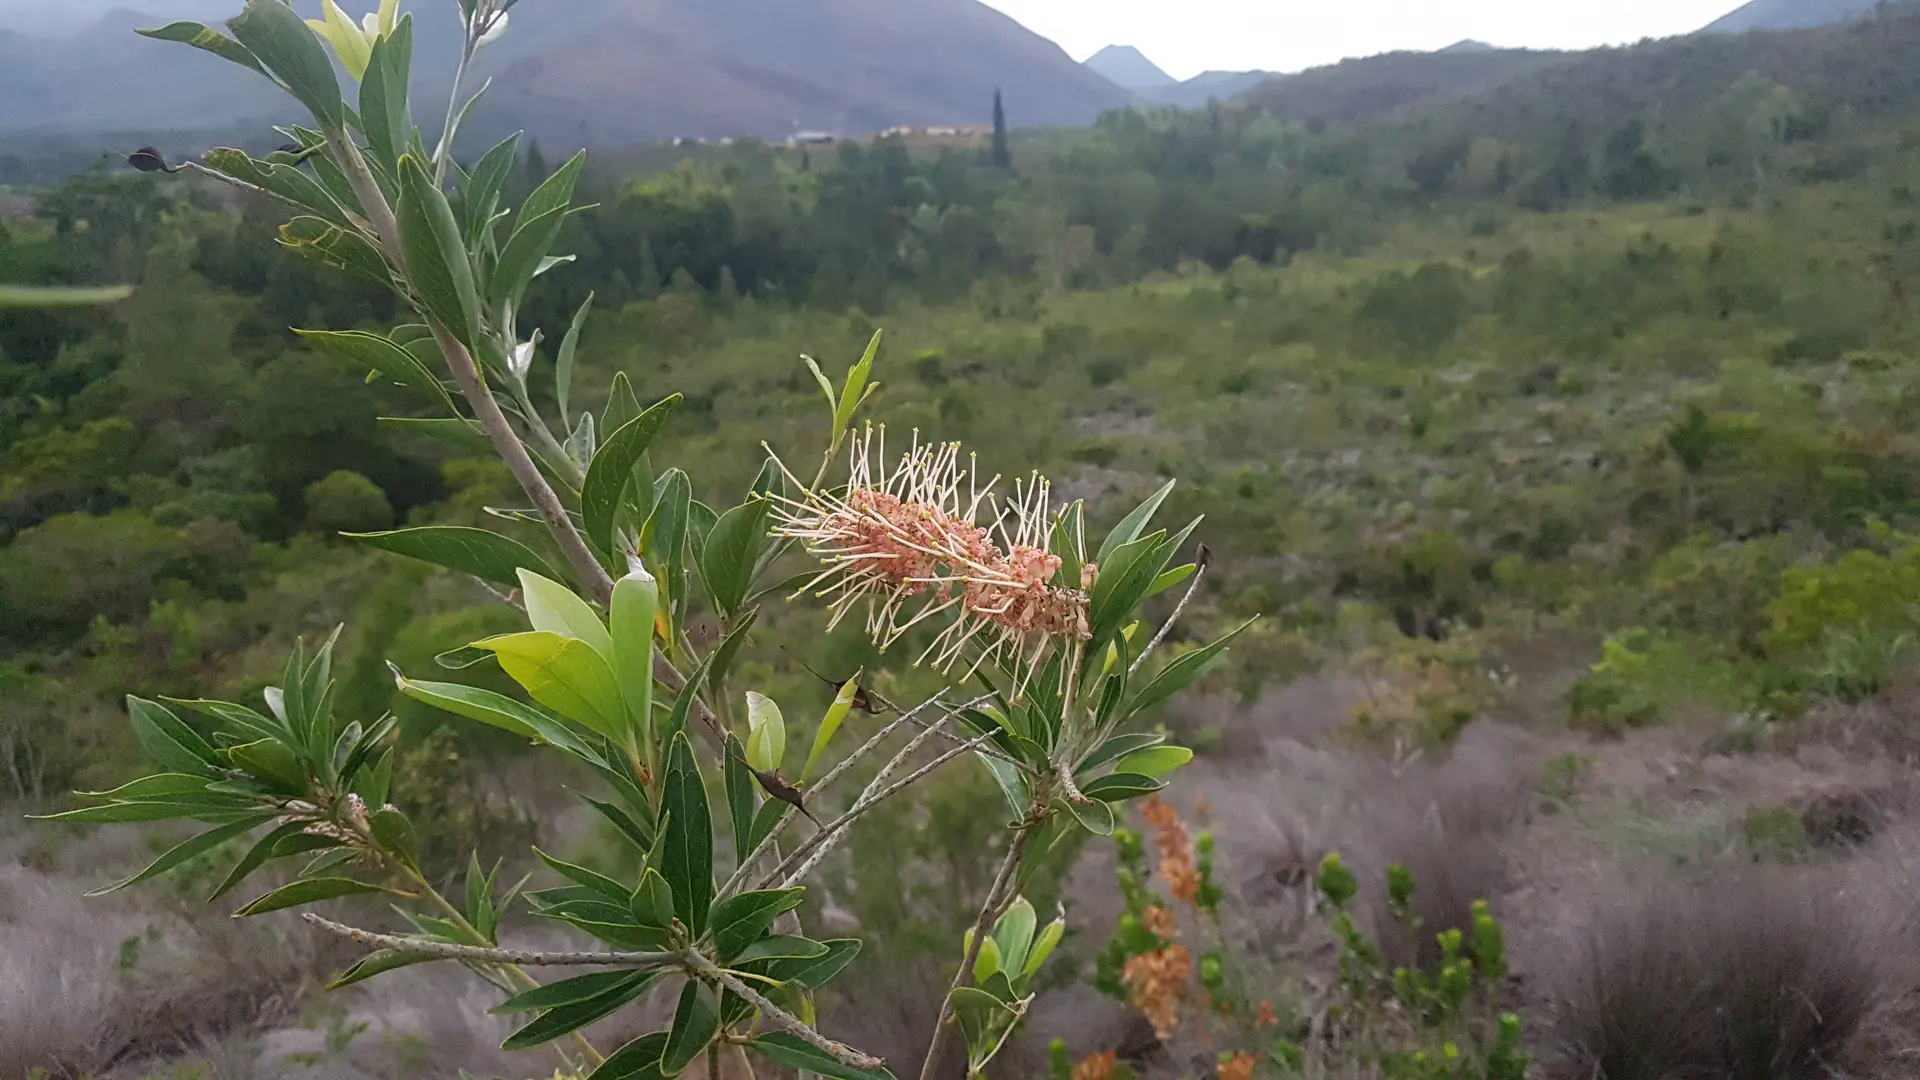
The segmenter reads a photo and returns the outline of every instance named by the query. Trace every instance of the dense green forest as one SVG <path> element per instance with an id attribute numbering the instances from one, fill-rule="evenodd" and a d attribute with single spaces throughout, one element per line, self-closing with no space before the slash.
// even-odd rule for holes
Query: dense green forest
<path id="1" fill-rule="evenodd" d="M 979 447 L 985 472 L 1043 469 L 1107 520 L 1176 475 L 1175 511 L 1204 514 L 1217 563 L 1201 601 L 1203 630 L 1263 612 L 1215 689 L 1244 697 L 1308 671 L 1356 670 L 1382 687 L 1352 719 L 1352 737 L 1433 746 L 1514 700 L 1519 683 L 1562 675 L 1529 647 L 1546 638 L 1577 643 L 1567 719 L 1609 733 L 1703 710 L 1740 718 L 1728 740 L 1753 746 L 1819 699 L 1860 700 L 1920 662 L 1920 184 L 1920 15 L 1815 33 L 1655 44 L 1533 68 L 1508 85 L 1367 120 L 1286 98 L 1111 114 L 1092 130 L 1016 136 L 1006 166 L 981 149 L 914 150 L 895 139 L 808 152 L 746 143 L 597 163 L 560 245 L 575 263 L 535 286 L 524 322 L 562 329 L 590 302 L 596 314 L 579 352 L 594 387 L 623 371 L 642 398 L 687 395 L 662 443 L 729 491 L 746 489 L 770 446 L 800 442 L 817 393 L 798 352 L 843 364 L 883 328 L 880 410 L 892 425 Z M 516 520 L 523 497 L 487 448 L 419 422 L 415 398 L 305 345 L 291 327 L 389 328 L 393 297 L 295 258 L 273 241 L 280 211 L 195 180 L 102 167 L 22 195 L 31 212 L 0 223 L 0 283 L 137 285 L 115 308 L 4 312 L 0 325 L 0 797 L 39 801 L 124 778 L 138 754 L 120 711 L 123 694 L 242 698 L 271 680 L 293 639 L 342 624 L 343 712 L 394 711 L 426 739 L 405 766 L 420 780 L 411 813 L 447 859 L 524 849 L 524 819 L 483 795 L 478 774 L 514 750 L 396 696 L 384 661 L 429 670 L 436 654 L 517 624 L 514 612 L 476 584 L 361 548 L 337 535 L 417 522 L 483 522 L 543 542 Z M 866 868 L 850 902 L 894 949 L 943 948 L 959 905 Z M 809 675 L 880 664 L 857 633 L 749 652 L 754 683 L 825 704 L 832 690 Z M 958 786 L 927 831 L 977 828 Z M 522 194 L 551 170 L 536 148 L 516 168 Z"/>

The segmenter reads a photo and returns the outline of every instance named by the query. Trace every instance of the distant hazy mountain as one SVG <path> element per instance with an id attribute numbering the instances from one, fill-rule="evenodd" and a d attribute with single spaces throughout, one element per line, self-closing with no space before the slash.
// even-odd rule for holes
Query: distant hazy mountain
<path id="1" fill-rule="evenodd" d="M 1442 54 L 1475 53 L 1484 53 L 1497 51 L 1497 47 L 1482 41 L 1471 39 L 1466 39 L 1438 51 Z"/>
<path id="2" fill-rule="evenodd" d="M 553 147 L 618 146 L 678 137 L 752 135 L 779 139 L 801 128 L 861 135 L 894 126 L 985 123 L 998 88 L 1014 125 L 1084 124 L 1128 102 L 1129 95 L 1004 15 L 974 0 L 545 0 L 516 7 L 510 35 L 483 53 L 478 76 L 495 79 L 472 124 L 476 137 L 524 128 Z M 181 14 L 238 12 L 241 0 L 115 0 L 160 11 L 158 16 L 109 10 L 77 33 L 49 39 L 56 25 L 3 0 L 11 26 L 33 24 L 39 33 L 0 30 L 0 132 L 136 131 L 146 128 L 221 130 L 291 115 L 287 105 L 244 71 L 182 46 L 143 40 L 131 32 Z M 455 5 L 417 5 L 422 52 L 415 66 L 421 85 L 441 93 L 454 59 Z M 68 18 L 108 6 L 104 0 L 67 0 L 57 8 Z M 318 0 L 297 0 L 304 13 L 318 7 Z"/>
<path id="3" fill-rule="evenodd" d="M 1434 53 L 1399 52 L 1352 60 L 1267 80 L 1245 95 L 1247 100 L 1289 120 L 1333 122 L 1380 115 L 1414 104 L 1453 101 L 1505 84 L 1525 73 L 1547 66 L 1572 54 L 1554 52 L 1490 48 L 1464 48 L 1459 45 Z"/>
<path id="4" fill-rule="evenodd" d="M 1706 27 L 1704 31 L 1712 33 L 1739 33 L 1761 30 L 1784 30 L 1812 28 L 1848 20 L 1872 13 L 1876 8 L 1878 0 L 1753 0 Z"/>
<path id="5" fill-rule="evenodd" d="M 1123 45 L 1109 45 L 1084 61 L 1084 65 L 1124 89 L 1139 92 L 1174 86 L 1179 82 L 1152 62 L 1135 47 Z"/>

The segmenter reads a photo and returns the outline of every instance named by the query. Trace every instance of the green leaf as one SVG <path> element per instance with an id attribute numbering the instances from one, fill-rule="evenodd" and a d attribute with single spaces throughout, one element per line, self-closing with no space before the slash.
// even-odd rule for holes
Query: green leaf
<path id="1" fill-rule="evenodd" d="M 766 536 L 770 504 L 765 498 L 754 498 L 729 510 L 716 521 L 702 546 L 700 562 L 708 589 L 716 606 L 727 615 L 735 614 L 747 594 L 758 557 Z"/>
<path id="2" fill-rule="evenodd" d="M 383 850 L 399 856 L 407 865 L 418 866 L 418 847 L 413 826 L 404 813 L 391 806 L 385 806 L 369 815 L 369 827 L 373 837 Z"/>
<path id="3" fill-rule="evenodd" d="M 613 644 L 609 631 L 595 610 L 571 590 L 555 581 L 523 569 L 517 573 L 530 623 L 535 631 L 542 631 L 585 642 L 611 666 L 614 656 Z"/>
<path id="4" fill-rule="evenodd" d="M 470 349 L 475 345 L 480 327 L 480 304 L 467 251 L 446 196 L 434 182 L 420 159 L 410 154 L 403 156 L 399 164 L 400 194 L 398 209 L 401 245 L 409 275 L 428 314 Z"/>
<path id="5" fill-rule="evenodd" d="M 486 153 L 475 166 L 463 188 L 463 200 L 467 218 L 466 223 L 469 240 L 477 246 L 484 237 L 491 235 L 491 226 L 501 190 L 517 162 L 520 134 L 516 133 L 497 144 Z"/>
<path id="6" fill-rule="evenodd" d="M 516 231 L 550 212 L 567 208 L 571 203 L 575 188 L 584 168 L 587 158 L 586 152 L 582 150 L 538 186 L 521 207 L 516 218 Z"/>
<path id="7" fill-rule="evenodd" d="M 485 299 L 490 310 L 499 310 L 508 305 L 517 306 L 556 241 L 570 211 L 563 206 L 516 226 L 495 264 Z"/>
<path id="8" fill-rule="evenodd" d="M 688 677 L 686 683 L 676 697 L 660 736 L 662 741 L 670 740 L 684 730 L 700 686 L 707 672 L 714 654 L 709 653 Z"/>
<path id="9" fill-rule="evenodd" d="M 608 399 L 602 414 L 599 430 L 610 433 L 616 432 L 641 414 L 639 402 L 625 371 L 615 372 L 610 387 Z"/>
<path id="10" fill-rule="evenodd" d="M 829 947 L 824 943 L 793 935 L 776 935 L 757 939 L 727 962 L 736 966 L 762 961 L 775 960 L 815 960 L 823 958 L 829 953 Z"/>
<path id="11" fill-rule="evenodd" d="M 1029 797 L 1025 780 L 1019 769 L 1011 763 L 1001 758 L 975 751 L 975 756 L 980 760 L 1003 795 L 1014 821 L 1022 820 L 1027 814 Z"/>
<path id="12" fill-rule="evenodd" d="M 1223 660 L 1229 644 L 1258 620 L 1256 616 L 1243 623 L 1207 646 L 1184 653 L 1166 666 L 1136 694 L 1126 707 L 1125 715 L 1133 715 L 1166 701 L 1205 675 Z"/>
<path id="13" fill-rule="evenodd" d="M 486 581 L 511 587 L 519 585 L 518 572 L 524 568 L 551 577 L 556 572 L 537 554 L 516 540 L 485 530 L 461 526 L 426 526 L 376 533 L 346 533 L 341 535 L 372 547 L 472 575 Z"/>
<path id="14" fill-rule="evenodd" d="M 1104 574 L 1113 555 L 1123 546 L 1136 541 L 1175 486 L 1176 481 L 1169 480 L 1143 503 L 1121 520 L 1109 534 L 1099 551 L 1096 561 Z"/>
<path id="15" fill-rule="evenodd" d="M 660 971 L 622 972 L 624 978 L 596 996 L 548 1011 L 508 1037 L 501 1046 L 505 1050 L 520 1050 L 541 1045 L 593 1023 L 617 1011 L 649 990 L 663 977 Z"/>
<path id="16" fill-rule="evenodd" d="M 178 21 L 159 28 L 136 29 L 136 34 L 153 39 L 183 43 L 208 52 L 264 75 L 267 71 L 250 51 L 232 39 L 201 23 L 188 21 Z"/>
<path id="17" fill-rule="evenodd" d="M 830 429 L 838 431 L 838 407 L 836 395 L 830 381 L 813 358 L 803 355 L 801 358 L 815 379 L 825 398 L 829 409 Z"/>
<path id="18" fill-rule="evenodd" d="M 1155 533 L 1119 547 L 1100 566 L 1099 574 L 1091 591 L 1088 616 L 1092 637 L 1087 647 L 1087 655 L 1090 661 L 1112 640 L 1142 599 L 1160 570 L 1153 557 L 1164 541 L 1164 534 Z"/>
<path id="19" fill-rule="evenodd" d="M 991 938 L 998 947 L 1002 970 L 1017 973 L 1024 969 L 1037 925 L 1037 916 L 1030 902 L 1023 897 L 1019 897 L 997 921 L 991 932 Z"/>
<path id="20" fill-rule="evenodd" d="M 236 917 L 247 917 L 340 897 L 385 891 L 378 886 L 347 878 L 335 877 L 322 877 L 297 880 L 287 885 L 271 891 L 236 911 Z"/>
<path id="21" fill-rule="evenodd" d="M 28 815 L 34 820 L 83 824 L 106 824 L 159 821 L 185 818 L 215 823 L 237 820 L 250 814 L 249 800 L 238 803 L 213 803 L 203 799 L 198 801 L 152 800 L 80 808 L 50 815 Z"/>
<path id="22" fill-rule="evenodd" d="M 672 923 L 674 902 L 671 888 L 657 868 L 649 867 L 642 872 L 638 885 L 628 900 L 629 908 L 636 920 L 643 926 L 666 928 Z"/>
<path id="23" fill-rule="evenodd" d="M 662 1055 L 660 1067 L 663 1076 L 676 1077 L 710 1045 L 719 1033 L 719 1004 L 712 989 L 702 982 L 689 979 L 683 989 Z"/>
<path id="24" fill-rule="evenodd" d="M 1192 750 L 1177 746 L 1158 746 L 1134 752 L 1119 760 L 1115 772 L 1136 774 L 1151 777 L 1164 777 L 1189 763 L 1194 755 Z"/>
<path id="25" fill-rule="evenodd" d="M 194 858 L 277 817 L 277 812 L 265 812 L 243 818 L 198 835 L 173 847 L 140 872 L 116 883 L 86 893 L 88 898 L 102 896 L 154 878 L 180 866 Z"/>
<path id="26" fill-rule="evenodd" d="M 625 729 L 623 699 L 609 664 L 596 649 L 582 641 L 541 630 L 490 638 L 473 644 L 494 652 L 503 669 L 539 703 L 607 738 L 618 740 Z"/>
<path id="27" fill-rule="evenodd" d="M 260 838 L 243 856 L 211 894 L 206 898 L 209 903 L 226 894 L 272 857 L 277 857 L 276 848 L 281 841 L 291 836 L 303 834 L 307 823 L 300 821 L 293 821 L 280 826 Z"/>
<path id="28" fill-rule="evenodd" d="M 613 970 L 560 980 L 518 993 L 488 1010 L 488 1014 L 506 1014 L 547 1010 L 579 1003 L 622 988 L 632 979 L 634 972 L 630 970 Z"/>
<path id="29" fill-rule="evenodd" d="M 786 736 L 784 719 L 778 706 L 772 699 L 750 690 L 747 694 L 747 708 L 749 728 L 746 750 L 748 765 L 762 772 L 775 772 L 780 769 L 784 759 Z"/>
<path id="30" fill-rule="evenodd" d="M 614 521 L 622 493 L 656 436 L 683 398 L 674 393 L 612 432 L 594 455 L 581 489 L 581 508 L 587 538 L 609 551 L 613 550 Z"/>
<path id="31" fill-rule="evenodd" d="M 392 288 L 393 272 L 381 251 L 361 234 L 318 216 L 301 214 L 279 228 L 278 242 L 301 256 L 338 270 L 353 274 L 384 288 Z"/>
<path id="32" fill-rule="evenodd" d="M 726 638 L 709 656 L 706 667 L 708 684 L 711 691 L 716 694 L 721 693 L 723 683 L 757 619 L 759 608 L 752 608 L 736 618 Z"/>
<path id="33" fill-rule="evenodd" d="M 563 427 L 568 424 L 571 383 L 578 345 L 584 325 L 591 311 L 594 301 L 594 294 L 590 292 L 586 300 L 577 311 L 558 351 L 556 362 L 555 377 L 557 405 Z"/>
<path id="34" fill-rule="evenodd" d="M 443 383 L 410 351 L 382 336 L 362 331 L 313 331 L 295 329 L 303 339 L 330 353 L 436 398 L 451 414 L 459 415 L 453 399 Z"/>
<path id="35" fill-rule="evenodd" d="M 1066 927 L 1065 918 L 1058 918 L 1041 930 L 1030 948 L 1026 962 L 1020 973 L 1022 980 L 1031 979 L 1051 955 L 1063 937 Z"/>
<path id="36" fill-rule="evenodd" d="M 715 946 L 723 963 L 731 960 L 769 930 L 778 916 L 799 906 L 805 895 L 805 887 L 747 892 L 729 898 L 714 907 L 710 918 Z"/>
<path id="37" fill-rule="evenodd" d="M 629 1042 L 611 1055 L 588 1076 L 586 1080 L 666 1080 L 659 1067 L 669 1036 L 664 1032 L 656 1032 Z"/>
<path id="38" fill-rule="evenodd" d="M 744 863 L 755 846 L 752 837 L 754 816 L 756 809 L 756 790 L 753 776 L 744 760 L 745 750 L 736 735 L 728 731 L 724 743 L 724 780 L 731 824 L 736 863 Z"/>
<path id="39" fill-rule="evenodd" d="M 663 813 L 669 815 L 664 832 L 664 845 L 660 869 L 673 891 L 676 913 L 698 936 L 705 933 L 713 893 L 713 844 L 710 814 L 705 788 L 693 759 L 691 745 L 683 731 L 673 735 L 662 802 Z"/>
<path id="40" fill-rule="evenodd" d="M 339 226 L 346 226 L 349 221 L 341 199 L 300 169 L 286 164 L 261 162 L 239 149 L 222 147 L 209 151 L 204 159 L 208 168 L 244 183 L 260 188 Z"/>
<path id="41" fill-rule="evenodd" d="M 849 426 L 860 403 L 865 397 L 870 376 L 884 333 L 876 329 L 862 357 L 849 372 L 841 393 L 834 417 L 834 439 L 836 443 Z"/>
<path id="42" fill-rule="evenodd" d="M 593 751 L 562 723 L 511 698 L 485 689 L 458 684 L 410 680 L 390 665 L 400 694 L 454 714 L 507 731 L 531 740 L 544 742 L 583 758 L 593 758 Z"/>
<path id="43" fill-rule="evenodd" d="M 1099 836 L 1112 836 L 1115 826 L 1115 819 L 1112 809 L 1104 802 L 1096 801 L 1085 805 L 1069 800 L 1063 800 L 1065 806 L 1078 823 L 1092 833 Z"/>
<path id="44" fill-rule="evenodd" d="M 1001 970 L 1001 958 L 998 943 L 990 937 L 983 941 L 975 956 L 975 960 L 972 969 L 972 977 L 976 983 L 982 983 Z M 970 935 L 968 939 L 970 945 L 971 940 Z"/>
<path id="45" fill-rule="evenodd" d="M 328 983 L 324 989 L 331 992 L 394 970 L 432 961 L 439 958 L 433 956 L 382 949 L 371 953 L 357 961 Z"/>
<path id="46" fill-rule="evenodd" d="M 307 765 L 294 750 L 276 739 L 266 739 L 227 748 L 220 752 L 236 767 L 247 772 L 255 779 L 275 787 L 283 794 L 298 796 L 306 795 L 312 779 Z"/>
<path id="47" fill-rule="evenodd" d="M 244 12 L 227 22 L 228 29 L 259 63 L 297 98 L 327 130 L 337 134 L 344 130 L 345 107 L 333 65 L 320 41 L 292 8 L 276 0 L 249 0 Z"/>
<path id="48" fill-rule="evenodd" d="M 129 717 L 140 744 L 150 758 L 163 767 L 176 772 L 207 776 L 215 775 L 219 760 L 210 744 L 169 710 L 157 702 L 129 696 L 127 702 Z"/>
<path id="49" fill-rule="evenodd" d="M 1198 564 L 1191 563 L 1163 572 L 1154 580 L 1147 593 L 1149 597 L 1157 595 L 1184 582 L 1197 572 Z"/>
<path id="50" fill-rule="evenodd" d="M 658 582 L 641 566 L 636 566 L 615 584 L 609 610 L 609 630 L 612 637 L 614 666 L 632 729 L 632 741 L 642 746 L 650 760 L 655 743 L 652 732 L 655 646 L 659 598 Z"/>
<path id="51" fill-rule="evenodd" d="M 757 1036 L 748 1044 L 757 1052 L 776 1064 L 786 1068 L 839 1080 L 893 1080 L 893 1075 L 886 1069 L 861 1069 L 841 1063 L 838 1059 L 788 1032 L 776 1031 Z"/>
<path id="52" fill-rule="evenodd" d="M 1143 797 L 1163 789 L 1167 785 L 1162 781 L 1146 775 L 1116 772 L 1093 780 L 1081 786 L 1082 791 L 1087 797 L 1104 802 L 1118 802 Z"/>
<path id="53" fill-rule="evenodd" d="M 842 685 L 817 730 L 807 761 L 798 779 L 802 784 L 811 776 L 829 744 L 849 713 L 859 689 L 857 676 Z"/>
<path id="54" fill-rule="evenodd" d="M 536 847 L 534 852 L 547 866 L 571 881 L 600 895 L 623 909 L 627 906 L 630 895 L 628 889 L 615 880 L 590 869 L 558 859 L 545 853 Z"/>
<path id="55" fill-rule="evenodd" d="M 1165 737 L 1156 734 L 1130 733 L 1113 736 L 1099 745 L 1078 765 L 1076 772 L 1086 772 L 1136 752 L 1158 746 L 1165 742 Z"/>
<path id="56" fill-rule="evenodd" d="M 767 799 L 760 806 L 753 820 L 748 851 L 757 848 L 788 814 L 792 810 L 789 805 L 779 800 Z"/>
<path id="57" fill-rule="evenodd" d="M 391 34 L 380 39 L 373 45 L 369 65 L 362 79 L 359 99 L 361 128 L 374 161 L 389 171 L 397 169 L 399 156 L 408 149 L 412 127 L 408 108 L 413 42 L 413 17 L 409 14 L 399 21 Z"/>
<path id="58" fill-rule="evenodd" d="M 770 965 L 769 975 L 778 979 L 796 982 L 810 989 L 818 989 L 827 985 L 843 971 L 859 954 L 863 943 L 858 939 L 833 939 L 822 943 L 828 951 L 820 957 Z"/>

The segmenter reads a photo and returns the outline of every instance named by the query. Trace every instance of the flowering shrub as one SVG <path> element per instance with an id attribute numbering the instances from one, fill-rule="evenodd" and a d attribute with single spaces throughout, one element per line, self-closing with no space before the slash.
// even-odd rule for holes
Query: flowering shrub
<path id="1" fill-rule="evenodd" d="M 397 901 L 405 932 L 383 933 L 304 913 L 310 927 L 363 944 L 369 953 L 332 981 L 337 988 L 420 962 L 459 962 L 506 996 L 492 1011 L 530 1016 L 504 1043 L 512 1050 L 568 1041 L 562 1071 L 601 1080 L 677 1075 L 704 1055 L 713 1076 L 722 1050 L 841 1080 L 890 1077 L 883 1061 L 817 1031 L 812 997 L 857 958 L 860 940 L 809 938 L 796 916 L 813 873 L 874 807 L 963 756 L 978 760 L 1005 801 L 1011 841 L 972 927 L 923 1068 L 930 1076 L 956 1029 L 978 1075 L 1025 1013 L 1029 984 L 1065 930 L 1058 921 L 1041 930 L 1021 894 L 1040 859 L 1072 830 L 1113 834 L 1117 805 L 1152 794 L 1191 752 L 1122 729 L 1214 668 L 1236 632 L 1164 663 L 1147 663 L 1202 581 L 1208 558 L 1174 565 L 1199 521 L 1176 531 L 1151 528 L 1171 481 L 1094 543 L 1080 502 L 1054 511 L 1045 479 L 1032 475 L 1003 499 L 950 444 L 915 442 L 896 465 L 886 461 L 884 428 L 853 426 L 871 393 L 880 334 L 837 386 L 809 359 L 830 411 L 818 472 L 803 483 L 774 455 L 738 503 L 719 510 L 695 498 L 694 478 L 651 454 L 680 397 L 645 406 L 620 375 L 601 414 L 573 408 L 573 376 L 588 302 L 544 367 L 543 332 L 518 325 L 528 286 L 570 260 L 553 253 L 585 162 L 576 156 L 513 209 L 501 194 L 519 152 L 516 135 L 469 164 L 452 152 L 470 107 L 457 78 L 436 148 L 429 152 L 410 111 L 414 19 L 391 0 L 357 24 L 333 2 L 311 26 L 281 0 L 250 0 L 226 30 L 181 21 L 143 34 L 193 46 L 262 75 L 304 105 L 312 122 L 282 128 L 288 145 L 263 159 L 229 148 L 174 166 L 149 149 L 128 159 L 135 168 L 207 175 L 290 207 L 283 247 L 394 290 L 413 320 L 388 332 L 301 330 L 309 342 L 418 393 L 440 416 L 408 421 L 458 440 L 486 439 L 531 505 L 495 515 L 543 528 L 538 536 L 441 525 L 350 535 L 363 544 L 467 574 L 497 589 L 524 614 L 526 629 L 481 639 L 437 658 L 446 671 L 495 663 L 531 700 L 392 669 L 400 694 L 563 755 L 602 783 L 585 801 L 629 847 L 621 879 L 538 852 L 561 885 L 525 892 L 470 857 L 462 894 L 448 897 L 423 866 L 424 840 L 407 812 L 396 718 L 342 715 L 331 639 L 296 650 L 261 703 L 128 699 L 140 744 L 161 768 L 53 819 L 89 823 L 189 820 L 208 826 L 108 892 L 177 871 L 224 844 L 250 844 L 212 894 L 222 897 L 271 864 L 292 871 L 237 912 L 250 917 L 363 894 Z M 877 700 L 856 677 L 843 682 L 791 780 L 785 718 L 773 698 L 735 685 L 737 660 L 767 595 L 783 590 L 827 600 L 831 628 L 857 607 L 882 648 L 923 627 L 934 635 L 921 656 L 951 677 L 949 688 L 910 708 Z M 658 990 L 677 1000 L 670 1026 L 603 1054 L 582 1030 Z M 517 905 L 597 941 L 592 952 L 513 949 L 500 939 L 505 917 Z M 465 28 L 461 70 L 505 29 L 514 0 L 458 0 Z M 826 819 L 820 796 L 899 734 L 911 734 L 840 814 Z M 850 753 L 833 740 L 854 709 L 894 717 Z M 1148 634 L 1142 604 L 1185 583 L 1172 617 Z M 687 629 L 696 614 L 720 625 L 719 641 L 697 647 Z M 820 564 L 783 587 L 776 572 L 804 554 Z M 538 967 L 598 969 L 544 984 L 529 973 Z M 358 87 L 351 105 L 336 76 L 335 58 Z M 798 817 L 813 825 L 805 839 L 788 835 Z M 847 474 L 829 480 L 846 448 Z"/>

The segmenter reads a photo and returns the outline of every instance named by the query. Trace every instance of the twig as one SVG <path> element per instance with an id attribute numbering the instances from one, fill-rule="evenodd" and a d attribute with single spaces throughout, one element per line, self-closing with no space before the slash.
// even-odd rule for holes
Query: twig
<path id="1" fill-rule="evenodd" d="M 436 320 L 431 323 L 435 340 L 465 398 L 498 454 L 502 457 L 527 496 L 532 499 L 553 538 L 592 597 L 603 604 L 611 603 L 613 580 L 587 546 L 558 497 L 531 458 L 526 447 L 484 384 L 476 363 L 467 348 Z"/>
<path id="2" fill-rule="evenodd" d="M 808 1025 L 781 1009 L 731 973 L 696 951 L 689 950 L 679 955 L 685 966 L 695 972 L 715 980 L 750 1004 L 775 1026 L 793 1034 L 846 1065 L 862 1069 L 879 1069 L 885 1066 L 884 1061 L 827 1038 Z"/>
<path id="3" fill-rule="evenodd" d="M 1187 590 L 1171 615 L 1163 624 L 1139 655 L 1128 668 L 1128 677 L 1132 676 L 1166 636 L 1179 619 L 1194 596 L 1206 574 L 1210 560 L 1210 554 L 1203 545 L 1195 574 Z"/>
<path id="4" fill-rule="evenodd" d="M 804 879 L 837 844 L 852 822 L 891 796 L 907 788 L 947 763 L 992 738 L 993 733 L 989 733 L 947 752 L 927 765 L 869 798 L 864 798 L 845 813 L 822 829 L 819 837 L 808 843 L 816 847 L 801 865 L 788 876 L 782 887 L 790 887 Z M 797 857 L 804 848 L 796 851 Z"/>
<path id="5" fill-rule="evenodd" d="M 679 963 L 684 954 L 673 952 L 548 952 L 479 947 L 421 940 L 373 932 L 334 922 L 308 912 L 302 916 L 307 923 L 321 930 L 373 948 L 463 962 L 528 966 L 646 966 Z"/>
<path id="6" fill-rule="evenodd" d="M 874 750 L 894 732 L 911 721 L 914 715 L 930 706 L 943 703 L 944 691 L 923 702 L 884 727 L 827 773 L 820 782 L 808 789 L 808 796 L 817 794 L 829 786 L 856 763 Z M 785 825 L 791 820 L 792 811 L 786 810 L 775 826 L 754 850 L 741 860 L 733 873 L 716 895 L 716 900 L 728 898 L 743 884 L 747 875 L 777 840 Z"/>
<path id="7" fill-rule="evenodd" d="M 933 1035 L 923 1063 L 919 1080 L 932 1080 L 938 1074 L 939 1060 L 945 1044 L 952 1017 L 952 993 L 964 984 L 976 961 L 990 925 L 996 920 L 1002 900 L 1001 893 L 1007 891 L 1016 873 L 1032 831 L 1030 826 L 1022 826 L 998 871 L 969 935 L 969 944 L 959 969 L 944 997 Z"/>

